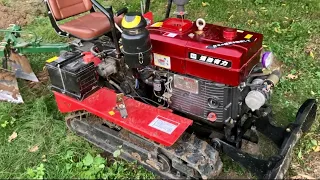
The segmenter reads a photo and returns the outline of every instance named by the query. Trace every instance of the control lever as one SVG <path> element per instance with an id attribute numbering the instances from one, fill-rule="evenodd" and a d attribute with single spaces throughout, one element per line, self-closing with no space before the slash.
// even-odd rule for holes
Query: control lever
<path id="1" fill-rule="evenodd" d="M 128 116 L 128 115 L 125 103 L 124 102 L 124 94 L 122 93 L 118 94 L 116 96 L 116 104 L 117 108 L 120 112 L 121 117 L 123 118 L 127 118 Z"/>

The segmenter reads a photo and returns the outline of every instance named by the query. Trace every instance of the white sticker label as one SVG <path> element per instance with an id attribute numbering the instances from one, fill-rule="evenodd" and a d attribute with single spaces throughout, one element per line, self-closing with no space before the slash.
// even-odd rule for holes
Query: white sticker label
<path id="1" fill-rule="evenodd" d="M 169 56 L 166 56 L 154 53 L 154 63 L 156 66 L 168 69 L 171 69 L 171 60 Z"/>
<path id="2" fill-rule="evenodd" d="M 174 86 L 175 88 L 190 92 L 196 94 L 200 93 L 199 92 L 199 84 L 197 80 L 190 78 L 182 76 L 175 74 L 174 75 Z"/>
<path id="3" fill-rule="evenodd" d="M 162 35 L 173 38 L 177 36 L 177 34 L 175 33 L 165 33 Z"/>
<path id="4" fill-rule="evenodd" d="M 159 116 L 155 118 L 149 125 L 149 126 L 166 133 L 168 134 L 172 134 L 172 132 L 176 129 L 178 125 L 173 124 L 168 122 L 164 120 L 165 118 Z"/>

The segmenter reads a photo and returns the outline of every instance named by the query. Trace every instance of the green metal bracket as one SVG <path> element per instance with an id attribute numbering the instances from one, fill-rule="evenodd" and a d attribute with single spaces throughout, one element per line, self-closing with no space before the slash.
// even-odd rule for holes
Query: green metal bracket
<path id="1" fill-rule="evenodd" d="M 11 25 L 8 29 L 4 30 L 0 30 L 0 34 L 2 31 L 4 34 L 4 38 L 2 42 L 0 44 L 0 58 L 5 57 L 9 53 L 11 49 L 13 49 L 18 53 L 24 54 L 29 53 L 34 53 L 53 52 L 59 52 L 63 50 L 69 51 L 71 48 L 69 44 L 65 43 L 58 43 L 46 44 L 42 43 L 42 39 L 38 37 L 35 33 L 26 31 L 22 31 L 21 27 L 17 25 Z M 32 35 L 33 39 L 29 42 L 27 42 L 21 38 L 21 33 Z"/>

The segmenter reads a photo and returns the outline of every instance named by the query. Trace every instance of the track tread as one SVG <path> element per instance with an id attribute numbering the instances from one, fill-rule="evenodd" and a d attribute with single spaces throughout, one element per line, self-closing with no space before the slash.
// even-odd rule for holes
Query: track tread
<path id="1" fill-rule="evenodd" d="M 219 156 L 219 152 L 216 150 L 205 141 L 198 138 L 194 135 L 184 133 L 179 139 L 173 146 L 167 147 L 148 141 L 154 145 L 154 151 L 146 150 L 148 156 L 150 156 L 150 153 L 163 152 L 169 156 L 172 163 L 173 161 L 178 162 L 177 166 L 179 167 L 178 172 L 180 168 L 180 175 L 193 178 L 211 179 L 217 177 L 220 173 L 222 169 L 222 164 L 221 160 Z M 111 147 L 112 145 L 108 143 L 109 141 L 103 134 L 103 129 L 108 127 L 102 126 L 104 120 L 101 119 L 97 119 L 97 117 L 90 118 L 91 116 L 80 112 L 78 117 L 74 114 L 66 119 L 66 123 L 69 129 L 90 142 L 107 151 L 110 151 L 110 149 L 117 149 L 117 147 Z M 159 168 L 156 168 L 145 161 L 140 159 L 141 162 L 144 166 L 147 165 L 155 171 L 159 171 Z M 131 143 L 131 146 L 137 148 L 137 150 L 143 148 L 143 147 L 138 146 L 131 142 L 122 139 L 126 144 Z M 175 176 L 178 174 L 171 172 L 173 173 L 164 173 L 167 174 L 166 178 L 170 177 L 183 178 L 183 177 Z M 131 155 L 131 159 L 139 160 L 131 154 L 138 154 L 129 152 L 122 154 Z M 72 121 L 76 122 L 77 121 L 82 123 L 76 123 L 76 125 L 72 125 Z M 185 168 L 185 170 L 181 171 L 181 167 Z M 108 147 L 108 149 L 104 149 L 103 147 Z M 155 162 L 158 160 L 154 159 L 152 160 Z M 163 172 L 159 172 L 159 173 L 163 175 Z M 94 130 L 94 129 L 96 129 L 96 134 Z M 139 151 L 140 153 L 145 151 Z M 87 117 L 82 117 L 85 115 Z"/>

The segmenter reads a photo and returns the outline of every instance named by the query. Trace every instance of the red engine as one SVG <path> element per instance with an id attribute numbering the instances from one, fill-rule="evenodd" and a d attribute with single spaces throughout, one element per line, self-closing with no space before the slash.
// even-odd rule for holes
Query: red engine
<path id="1" fill-rule="evenodd" d="M 201 32 L 194 21 L 175 18 L 170 18 L 162 22 L 153 24 L 149 27 L 150 35 L 152 42 L 154 57 L 154 65 L 182 74 L 189 75 L 209 80 L 216 82 L 233 86 L 238 86 L 246 77 L 250 71 L 259 61 L 262 48 L 262 42 L 263 38 L 262 34 L 223 27 L 211 24 L 206 25 Z"/>
<path id="2" fill-rule="evenodd" d="M 156 78 L 152 80 L 156 97 L 162 100 L 169 102 L 169 106 L 173 109 L 184 114 L 191 115 L 193 119 L 200 119 L 209 122 L 224 122 L 237 118 L 242 115 L 245 110 L 244 102 L 250 88 L 240 88 L 248 79 L 248 75 L 257 64 L 261 64 L 260 59 L 263 38 L 262 34 L 234 29 L 205 23 L 204 19 L 199 19 L 194 22 L 185 19 L 177 18 L 169 18 L 161 22 L 151 24 L 148 28 L 152 45 L 153 60 L 152 63 L 163 75 L 156 76 Z"/>

